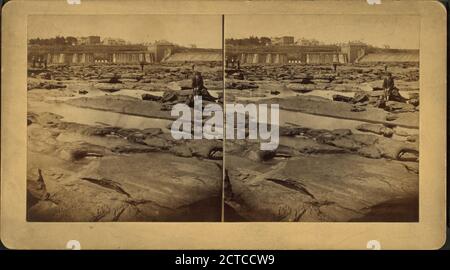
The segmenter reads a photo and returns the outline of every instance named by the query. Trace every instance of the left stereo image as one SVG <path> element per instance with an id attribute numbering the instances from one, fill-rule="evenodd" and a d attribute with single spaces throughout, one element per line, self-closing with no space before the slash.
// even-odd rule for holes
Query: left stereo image
<path id="1" fill-rule="evenodd" d="M 202 106 L 212 105 L 223 107 L 222 15 L 29 15 L 28 19 L 27 84 L 27 222 L 125 222 L 129 221 L 152 222 L 220 222 L 222 214 L 223 174 L 223 139 L 203 139 L 189 140 L 172 130 L 173 123 L 183 115 L 172 112 L 175 106 L 185 109 L 183 127 L 179 132 L 193 134 L 194 96 L 202 96 Z M 201 116 L 196 121 L 203 123 L 208 120 Z M 218 124 L 213 130 L 221 132 L 222 127 Z"/>

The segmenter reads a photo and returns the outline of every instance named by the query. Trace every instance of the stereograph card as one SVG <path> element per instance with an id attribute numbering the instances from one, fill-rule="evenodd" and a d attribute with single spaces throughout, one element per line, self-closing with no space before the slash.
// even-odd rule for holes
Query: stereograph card
<path id="1" fill-rule="evenodd" d="M 437 1 L 383 1 L 379 4 L 356 1 L 107 1 L 10 1 L 2 9 L 2 44 L 1 239 L 7 248 L 16 249 L 435 249 L 445 242 L 446 10 Z"/>

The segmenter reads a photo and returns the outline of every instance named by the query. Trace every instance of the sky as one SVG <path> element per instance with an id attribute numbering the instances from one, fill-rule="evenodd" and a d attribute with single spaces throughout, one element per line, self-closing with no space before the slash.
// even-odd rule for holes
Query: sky
<path id="1" fill-rule="evenodd" d="M 407 49 L 419 49 L 420 31 L 420 18 L 416 16 L 368 15 L 260 15 L 229 15 L 225 17 L 225 38 L 240 38 L 252 36 L 263 36 L 272 37 L 288 35 L 294 36 L 296 40 L 303 37 L 309 39 L 313 38 L 326 43 L 344 42 L 354 40 L 360 40 L 369 44 L 380 47 L 384 45 L 388 45 L 392 48 Z"/>
<path id="2" fill-rule="evenodd" d="M 420 29 L 420 18 L 416 16 L 367 15 L 231 15 L 225 15 L 225 38 L 240 38 L 252 36 L 261 36 L 274 37 L 288 35 L 298 38 L 313 38 L 326 43 L 345 42 L 352 40 L 360 40 L 369 44 L 381 47 L 388 44 L 391 48 L 410 49 L 419 49 Z M 30 15 L 28 19 L 28 38 L 46 38 L 59 36 L 79 36 L 98 35 L 102 37 L 122 38 L 133 43 L 150 42 L 163 39 L 181 45 L 188 46 L 194 43 L 197 47 L 208 48 L 222 48 L 222 15 Z"/>
<path id="3" fill-rule="evenodd" d="M 28 18 L 28 38 L 48 38 L 58 36 L 82 36 L 97 35 L 103 37 L 122 38 L 133 43 L 152 42 L 156 40 L 166 40 L 180 45 L 187 46 L 194 44 L 200 48 L 222 48 L 222 19 L 221 15 L 30 15 Z"/>

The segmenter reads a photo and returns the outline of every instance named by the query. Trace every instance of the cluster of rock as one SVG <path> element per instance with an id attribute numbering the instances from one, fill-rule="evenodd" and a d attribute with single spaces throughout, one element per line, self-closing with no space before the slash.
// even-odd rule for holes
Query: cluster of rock
<path id="1" fill-rule="evenodd" d="M 280 136 L 303 136 L 312 139 L 318 143 L 333 146 L 343 150 L 361 155 L 365 157 L 378 159 L 383 158 L 395 160 L 412 161 L 418 161 L 418 141 L 411 142 L 407 141 L 406 142 L 389 139 L 394 133 L 393 129 L 379 124 L 362 124 L 356 129 L 364 132 L 373 133 L 378 135 L 366 134 L 357 134 L 348 129 L 326 130 L 319 130 L 301 127 L 282 127 L 280 131 Z M 312 153 L 316 153 L 315 149 L 303 148 L 297 148 L 301 152 Z M 414 140 L 412 136 L 410 141 Z"/>
<path id="2" fill-rule="evenodd" d="M 94 82 L 96 88 L 108 92 L 114 92 L 123 89 L 162 90 L 176 90 L 185 89 L 190 86 L 193 73 L 191 67 L 172 65 L 168 66 L 159 65 L 157 66 L 147 65 L 143 73 L 139 65 L 92 65 L 78 66 L 64 65 L 50 66 L 46 69 L 29 68 L 28 73 L 29 78 L 33 78 L 39 80 L 66 81 L 73 80 L 81 80 Z M 213 89 L 222 87 L 222 71 L 217 68 L 209 68 L 202 72 L 206 87 Z"/>
<path id="3" fill-rule="evenodd" d="M 28 79 L 27 82 L 27 90 L 38 89 L 60 89 L 65 88 L 68 86 L 59 81 L 49 80 L 36 80 Z"/>
<path id="4" fill-rule="evenodd" d="M 404 98 L 404 101 L 398 101 L 390 100 L 386 101 L 383 99 L 384 91 L 380 90 L 381 91 L 365 92 L 357 92 L 353 97 L 337 94 L 333 95 L 333 100 L 343 102 L 354 104 L 361 106 L 371 105 L 375 107 L 382 108 L 387 111 L 395 113 L 406 112 L 412 112 L 419 111 L 419 98 L 408 99 Z"/>
<path id="5" fill-rule="evenodd" d="M 252 65 L 250 66 L 243 66 L 239 71 L 234 69 L 226 70 L 226 78 L 235 83 L 246 83 L 254 81 L 275 81 L 282 82 L 287 88 L 296 92 L 305 93 L 314 90 L 356 91 L 372 91 L 381 90 L 380 84 L 386 73 L 381 66 L 362 65 L 350 68 L 341 67 L 335 72 L 331 66 L 301 65 L 266 66 L 262 65 Z M 395 69 L 394 76 L 396 80 L 407 82 L 418 82 L 419 78 L 419 70 L 417 66 L 413 65 L 412 69 L 402 70 Z M 230 89 L 241 89 L 238 88 L 226 86 Z M 246 89 L 244 85 L 242 89 Z"/>
<path id="6" fill-rule="evenodd" d="M 300 80 L 305 78 L 309 78 L 316 83 L 328 83 L 332 82 L 337 84 L 348 83 L 357 83 L 359 84 L 383 79 L 385 72 L 382 68 L 373 66 L 361 65 L 359 68 L 356 64 L 355 68 L 349 69 L 338 67 L 337 72 L 334 72 L 333 67 L 310 65 L 284 65 L 278 66 L 256 65 L 249 66 L 243 66 L 240 71 L 230 70 L 227 74 L 229 78 L 240 79 L 245 79 L 250 81 L 285 80 L 291 81 Z M 396 78 L 407 81 L 417 81 L 419 77 L 418 69 L 414 69 L 410 70 L 406 70 L 395 74 Z"/>
<path id="7" fill-rule="evenodd" d="M 256 83 L 248 82 L 231 82 L 227 81 L 225 85 L 225 88 L 228 89 L 235 89 L 239 90 L 250 89 L 254 89 L 258 88 L 258 85 L 254 84 Z"/>
<path id="8" fill-rule="evenodd" d="M 108 126 L 92 126 L 62 121 L 62 117 L 51 113 L 28 113 L 28 184 L 27 217 L 29 221 L 211 221 L 220 220 L 220 200 L 222 177 L 221 162 L 215 162 L 222 159 L 222 142 L 213 140 L 204 141 L 200 140 L 180 141 L 174 140 L 169 133 L 164 133 L 160 128 L 130 129 Z M 84 139 L 67 141 L 59 138 L 73 136 Z"/>
<path id="9" fill-rule="evenodd" d="M 225 220 L 230 221 L 307 221 L 315 222 L 326 221 L 354 221 L 358 220 L 373 221 L 417 221 L 418 163 L 418 143 L 399 141 L 389 138 L 393 132 L 391 128 L 380 125 L 365 124 L 358 127 L 358 130 L 374 134 L 354 133 L 349 129 L 321 130 L 295 126 L 280 127 L 280 144 L 276 151 L 263 151 L 259 149 L 259 141 L 226 141 L 226 160 L 227 168 L 225 181 L 226 193 Z M 388 212 L 378 210 L 382 205 L 391 203 L 401 209 L 399 213 L 390 216 Z"/>
<path id="10" fill-rule="evenodd" d="M 60 80 L 67 80 L 76 78 L 86 80 L 107 80 L 118 76 L 123 82 L 134 82 L 139 81 L 148 83 L 154 81 L 168 82 L 181 80 L 191 78 L 193 74 L 192 69 L 184 66 L 175 66 L 171 65 L 166 67 L 161 65 L 156 66 L 146 65 L 143 73 L 139 65 L 87 65 L 81 66 L 59 65 L 57 66 L 50 66 L 47 70 L 43 70 L 42 74 L 46 74 Z M 222 81 L 222 75 L 220 70 L 209 70 L 202 73 L 202 77 L 215 81 Z"/>
<path id="11" fill-rule="evenodd" d="M 142 100 L 155 101 L 161 103 L 161 110 L 166 111 L 170 111 L 174 105 L 181 103 L 181 104 L 185 104 L 192 107 L 193 105 L 193 99 L 192 90 L 181 91 L 165 90 L 162 96 L 158 96 L 148 93 L 142 94 Z M 216 100 L 219 104 L 223 104 L 223 93 L 219 93 L 217 98 L 211 96 L 211 95 L 207 94 L 207 96 L 202 96 L 202 105 L 205 106 L 210 103 L 216 103 Z"/>

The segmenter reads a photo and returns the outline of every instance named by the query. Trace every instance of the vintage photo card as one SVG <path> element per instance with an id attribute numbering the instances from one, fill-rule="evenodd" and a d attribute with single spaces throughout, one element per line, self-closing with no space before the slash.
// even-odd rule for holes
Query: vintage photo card
<path id="1" fill-rule="evenodd" d="M 375 6 L 362 1 L 125 1 L 84 1 L 80 4 L 69 4 L 64 1 L 13 1 L 7 2 L 2 11 L 2 41 L 1 242 L 10 249 L 437 249 L 445 242 L 446 52 L 446 10 L 436 1 L 387 1 Z"/>
<path id="2" fill-rule="evenodd" d="M 239 112 L 257 120 L 253 126 L 249 125 L 246 144 L 239 140 L 226 140 L 226 168 L 229 187 L 225 216 L 227 221 L 356 222 L 419 222 L 419 170 L 420 24 L 420 16 L 320 15 L 244 15 L 225 16 L 225 103 L 244 103 Z M 275 143 L 273 148 L 265 150 L 257 143 L 262 135 Z M 270 127 L 262 127 L 266 118 L 270 119 Z M 256 133 L 268 130 L 269 137 Z"/>

